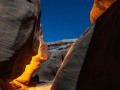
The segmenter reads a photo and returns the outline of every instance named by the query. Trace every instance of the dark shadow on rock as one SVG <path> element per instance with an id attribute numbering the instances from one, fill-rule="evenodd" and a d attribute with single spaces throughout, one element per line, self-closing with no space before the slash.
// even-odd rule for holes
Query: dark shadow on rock
<path id="1" fill-rule="evenodd" d="M 84 63 L 81 70 L 77 84 L 76 90 L 120 90 L 120 2 L 119 0 L 113 4 L 104 14 L 99 17 L 96 21 L 95 27 L 91 42 L 90 43 L 88 51 L 86 56 L 85 59 Z"/>

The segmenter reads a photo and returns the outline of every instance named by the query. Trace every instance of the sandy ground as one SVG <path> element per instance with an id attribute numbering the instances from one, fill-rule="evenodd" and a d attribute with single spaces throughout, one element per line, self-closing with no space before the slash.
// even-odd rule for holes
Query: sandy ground
<path id="1" fill-rule="evenodd" d="M 50 90 L 50 89 L 52 85 L 53 84 L 48 84 L 44 85 L 38 85 L 35 87 L 31 87 L 27 89 L 29 90 Z"/>

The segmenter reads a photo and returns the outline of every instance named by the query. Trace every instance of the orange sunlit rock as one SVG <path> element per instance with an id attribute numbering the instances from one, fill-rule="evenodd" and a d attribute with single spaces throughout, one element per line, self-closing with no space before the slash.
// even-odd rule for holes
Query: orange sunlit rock
<path id="1" fill-rule="evenodd" d="M 40 44 L 38 50 L 38 54 L 32 57 L 32 59 L 30 63 L 31 64 L 26 65 L 25 71 L 24 71 L 22 75 L 10 82 L 10 84 L 12 84 L 17 90 L 20 86 L 20 88 L 23 88 L 21 89 L 26 88 L 28 88 L 24 85 L 28 85 L 33 74 L 34 72 L 35 74 L 35 71 L 39 68 L 41 61 L 46 60 L 49 58 L 49 53 L 47 45 L 44 43 L 43 39 L 40 39 Z M 26 90 L 28 89 L 25 89 L 23 90 Z M 20 84 L 21 83 L 23 84 Z"/>
<path id="2" fill-rule="evenodd" d="M 11 89 L 8 90 L 16 90 L 17 89 L 18 90 L 50 90 L 50 89 L 52 85 L 52 83 L 43 85 L 39 85 L 32 87 L 27 86 L 23 84 L 16 81 L 14 81 L 14 84 L 20 86 L 18 87 L 17 86 Z M 17 87 L 17 88 L 16 88 L 16 87 Z M 15 88 L 15 89 L 14 89 L 14 88 Z"/>
<path id="3" fill-rule="evenodd" d="M 40 64 L 41 61 L 46 60 L 49 58 L 49 54 L 47 45 L 46 45 L 42 39 L 41 38 L 40 44 L 38 50 L 38 54 L 32 57 L 32 59 L 30 63 L 30 64 L 27 65 L 25 69 L 25 70 L 22 75 L 17 78 L 16 80 L 27 85 L 28 85 L 31 78 L 34 72 L 39 68 Z"/>
<path id="4" fill-rule="evenodd" d="M 90 13 L 90 21 L 93 22 L 103 13 L 112 5 L 110 4 L 112 4 L 117 0 L 94 0 L 94 3 L 92 9 Z"/>

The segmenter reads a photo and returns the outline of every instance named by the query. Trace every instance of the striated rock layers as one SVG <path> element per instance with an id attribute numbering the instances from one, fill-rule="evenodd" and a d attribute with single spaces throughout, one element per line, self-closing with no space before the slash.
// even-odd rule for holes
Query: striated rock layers
<path id="1" fill-rule="evenodd" d="M 44 59 L 48 59 L 47 58 L 45 55 L 45 53 L 41 53 L 40 50 L 46 50 L 45 52 L 47 52 L 47 46 L 44 43 L 42 39 L 42 32 L 40 26 L 40 1 L 38 0 L 0 0 L 0 87 L 4 89 L 5 90 L 24 90 L 19 88 L 21 88 L 21 86 L 14 85 L 17 81 L 18 83 L 17 84 L 21 83 L 25 85 L 29 85 L 29 81 L 32 75 L 36 70 L 39 66 L 40 62 L 40 60 Z M 38 53 L 39 54 L 45 56 L 45 58 L 43 57 L 39 57 Z M 38 47 L 39 45 L 39 49 Z"/>
<path id="2" fill-rule="evenodd" d="M 112 4 L 116 1 L 118 0 L 94 0 L 94 2 L 90 15 L 90 21 L 93 22 L 102 14 L 108 9 L 111 5 Z"/>

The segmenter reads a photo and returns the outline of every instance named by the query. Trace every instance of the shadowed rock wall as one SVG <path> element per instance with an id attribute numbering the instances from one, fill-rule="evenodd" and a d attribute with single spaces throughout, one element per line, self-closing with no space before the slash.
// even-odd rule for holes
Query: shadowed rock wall
<path id="1" fill-rule="evenodd" d="M 102 15 L 96 20 L 96 23 L 92 38 L 89 46 L 88 51 L 86 55 L 85 60 L 80 73 L 78 81 L 76 90 L 119 90 L 120 88 L 120 54 L 120 33 L 120 1 L 117 1 Z"/>

